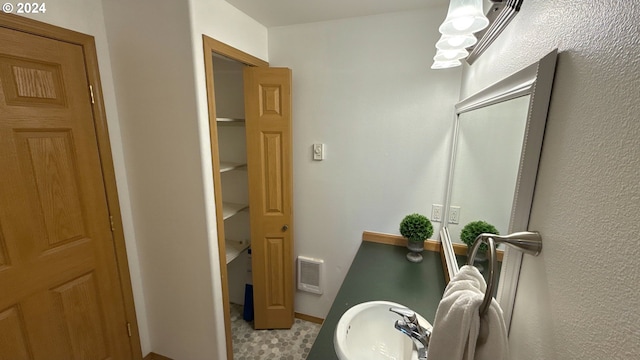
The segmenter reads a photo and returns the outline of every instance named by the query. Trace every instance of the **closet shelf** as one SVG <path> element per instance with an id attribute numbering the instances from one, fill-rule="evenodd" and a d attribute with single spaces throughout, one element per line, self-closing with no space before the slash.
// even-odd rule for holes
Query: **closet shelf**
<path id="1" fill-rule="evenodd" d="M 223 219 L 225 220 L 246 209 L 249 207 L 247 204 L 241 204 L 235 203 L 223 202 Z"/>
<path id="2" fill-rule="evenodd" d="M 245 123 L 245 119 L 241 118 L 225 118 L 219 117 L 221 118 L 216 118 L 218 124 L 221 125 L 244 125 Z"/>
<path id="3" fill-rule="evenodd" d="M 226 264 L 229 264 L 233 260 L 239 256 L 243 251 L 247 249 L 250 245 L 249 241 L 225 240 L 226 256 Z"/>
<path id="4" fill-rule="evenodd" d="M 246 164 L 230 162 L 222 161 L 220 161 L 220 172 L 222 173 L 233 170 L 240 169 L 244 169 L 246 168 Z"/>

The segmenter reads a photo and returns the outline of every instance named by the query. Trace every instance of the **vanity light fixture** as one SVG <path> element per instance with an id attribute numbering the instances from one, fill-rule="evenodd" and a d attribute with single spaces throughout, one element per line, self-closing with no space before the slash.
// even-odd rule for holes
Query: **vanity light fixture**
<path id="1" fill-rule="evenodd" d="M 439 30 L 443 35 L 465 35 L 474 33 L 482 30 L 489 25 L 489 21 L 483 12 L 483 0 L 450 0 L 447 16 L 443 23 L 440 25 Z"/>
<path id="2" fill-rule="evenodd" d="M 453 60 L 449 61 L 436 61 L 432 64 L 431 69 L 443 69 L 461 66 L 462 64 L 460 60 Z"/>
<path id="3" fill-rule="evenodd" d="M 483 12 L 483 0 L 450 0 L 447 16 L 439 28 L 442 37 L 436 42 L 437 53 L 434 59 L 436 61 L 431 68 L 434 69 L 441 69 L 453 67 L 462 65 L 460 61 L 456 63 L 451 61 L 466 58 L 470 53 L 465 49 L 476 44 L 477 40 L 473 34 L 484 29 L 489 25 L 489 21 Z M 449 62 L 445 65 L 437 62 Z"/>
<path id="4" fill-rule="evenodd" d="M 476 44 L 478 39 L 473 35 L 467 34 L 465 35 L 442 35 L 436 44 L 436 48 L 440 50 L 448 50 L 465 49 Z"/>
<path id="5" fill-rule="evenodd" d="M 468 51 L 465 49 L 455 49 L 453 50 L 438 50 L 434 58 L 435 61 L 450 61 L 463 59 L 469 55 Z"/>
<path id="6" fill-rule="evenodd" d="M 444 66 L 437 62 L 444 57 L 439 53 L 443 50 L 455 50 L 460 49 L 469 50 L 470 54 L 464 56 L 467 63 L 472 64 L 487 48 L 493 42 L 520 10 L 524 0 L 490 0 L 492 4 L 488 11 L 486 17 L 483 13 L 483 0 L 450 0 L 447 16 L 444 22 L 440 25 L 439 30 L 443 35 L 436 44 L 438 51 L 432 69 L 443 69 L 462 65 L 461 61 Z"/>

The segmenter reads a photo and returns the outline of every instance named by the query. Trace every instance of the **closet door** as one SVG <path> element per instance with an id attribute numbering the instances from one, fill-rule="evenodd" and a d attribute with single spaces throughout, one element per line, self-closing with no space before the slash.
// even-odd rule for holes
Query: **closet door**
<path id="1" fill-rule="evenodd" d="M 254 325 L 256 329 L 290 328 L 294 320 L 293 297 L 294 293 L 294 277 L 292 199 L 292 163 L 291 70 L 286 68 L 270 68 L 248 67 L 244 70 L 245 107 L 251 228 L 255 318 Z"/>

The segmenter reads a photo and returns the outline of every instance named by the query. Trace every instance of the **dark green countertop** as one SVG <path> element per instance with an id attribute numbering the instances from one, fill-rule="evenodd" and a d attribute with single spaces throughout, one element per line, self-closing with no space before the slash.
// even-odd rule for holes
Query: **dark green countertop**
<path id="1" fill-rule="evenodd" d="M 422 252 L 424 259 L 421 263 L 411 263 L 405 258 L 408 251 L 405 247 L 363 241 L 356 255 L 308 356 L 307 360 L 328 360 L 337 359 L 334 349 L 333 341 L 334 331 L 341 316 L 350 308 L 359 303 L 376 300 L 384 300 L 399 303 L 415 311 L 432 323 L 445 287 L 441 258 L 438 252 L 426 251 Z"/>

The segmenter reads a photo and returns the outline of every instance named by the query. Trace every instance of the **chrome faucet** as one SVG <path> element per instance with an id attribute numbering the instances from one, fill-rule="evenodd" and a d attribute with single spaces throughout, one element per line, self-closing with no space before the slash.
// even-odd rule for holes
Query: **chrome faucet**
<path id="1" fill-rule="evenodd" d="M 392 307 L 388 310 L 401 316 L 403 320 L 397 320 L 395 323 L 395 328 L 411 338 L 415 346 L 418 353 L 418 359 L 423 360 L 427 360 L 427 351 L 431 333 L 431 331 L 421 326 L 418 321 L 415 312 L 409 309 L 405 308 Z"/>

